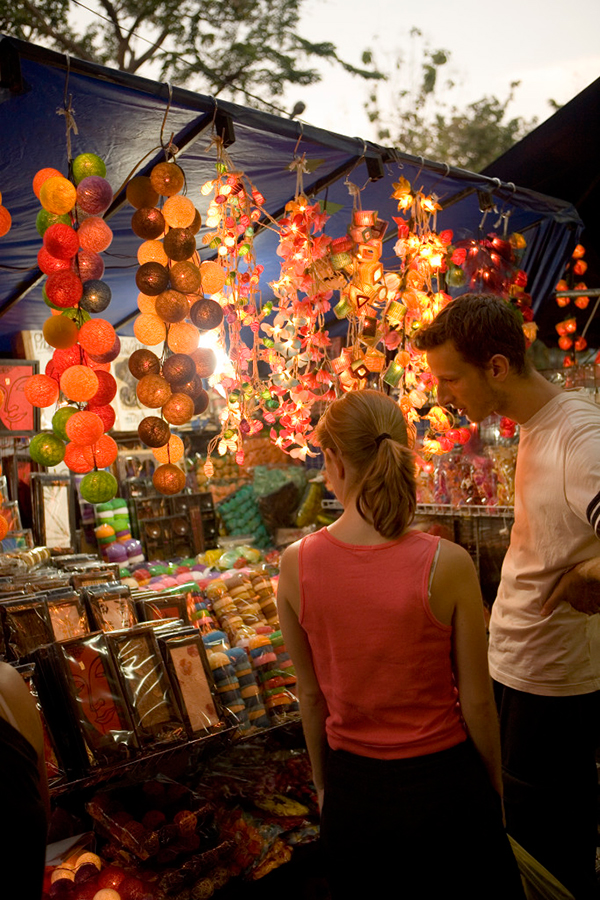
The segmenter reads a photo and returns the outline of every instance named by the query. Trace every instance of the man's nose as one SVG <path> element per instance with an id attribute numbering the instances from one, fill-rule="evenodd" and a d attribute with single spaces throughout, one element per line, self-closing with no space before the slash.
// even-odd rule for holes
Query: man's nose
<path id="1" fill-rule="evenodd" d="M 452 395 L 448 388 L 441 384 L 437 384 L 437 397 L 439 405 L 444 407 L 451 403 L 452 399 Z"/>

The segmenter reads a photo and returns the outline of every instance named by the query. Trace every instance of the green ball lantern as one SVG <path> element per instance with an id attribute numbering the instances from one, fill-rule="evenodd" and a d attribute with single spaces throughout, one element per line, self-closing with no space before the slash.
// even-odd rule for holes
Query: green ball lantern
<path id="1" fill-rule="evenodd" d="M 96 154 L 89 152 L 80 154 L 73 160 L 72 170 L 74 180 L 77 185 L 85 178 L 91 176 L 98 176 L 104 178 L 106 177 L 106 166 L 103 160 Z"/>
<path id="2" fill-rule="evenodd" d="M 57 435 L 49 433 L 40 433 L 31 440 L 29 446 L 29 453 L 32 460 L 37 463 L 44 466 L 55 466 L 63 460 L 65 453 L 65 443 Z"/>
<path id="3" fill-rule="evenodd" d="M 51 213 L 43 208 L 41 208 L 38 213 L 36 219 L 36 228 L 40 236 L 43 237 L 45 232 L 51 225 L 59 224 L 72 225 L 69 214 L 64 214 L 60 215 Z"/>
<path id="4" fill-rule="evenodd" d="M 79 487 L 81 497 L 88 502 L 93 504 L 106 502 L 116 496 L 118 488 L 118 484 L 117 480 L 111 473 L 104 471 L 93 471 L 84 476 Z"/>
<path id="5" fill-rule="evenodd" d="M 79 411 L 77 407 L 69 406 L 64 406 L 58 409 L 52 418 L 52 428 L 55 435 L 65 441 L 69 441 L 70 439 L 65 430 L 66 423 L 70 419 L 72 415 Z"/>

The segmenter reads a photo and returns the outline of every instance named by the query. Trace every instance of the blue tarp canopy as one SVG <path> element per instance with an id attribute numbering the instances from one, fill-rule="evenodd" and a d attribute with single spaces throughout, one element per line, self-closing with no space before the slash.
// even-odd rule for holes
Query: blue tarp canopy
<path id="1" fill-rule="evenodd" d="M 415 187 L 437 195 L 442 206 L 437 222 L 438 230 L 453 229 L 455 240 L 482 235 L 494 229 L 501 213 L 510 213 L 509 230 L 523 232 L 529 244 L 522 265 L 528 273 L 535 309 L 547 300 L 579 235 L 582 223 L 573 205 L 505 182 L 414 157 L 356 138 L 346 137 L 291 120 L 85 62 L 14 39 L 0 40 L 0 189 L 3 204 L 12 214 L 12 229 L 0 241 L 0 349 L 5 355 L 16 332 L 41 329 L 49 311 L 42 298 L 43 277 L 36 264 L 41 241 L 34 224 L 40 207 L 32 189 L 32 178 L 40 168 L 53 167 L 67 174 L 67 154 L 65 104 L 71 102 L 78 133 L 71 133 L 71 155 L 91 151 L 104 158 L 115 198 L 106 215 L 115 238 L 103 257 L 106 267 L 104 279 L 112 289 L 113 301 L 104 314 L 122 335 L 132 334 L 132 322 L 138 311 L 135 277 L 139 240 L 129 227 L 133 211 L 122 189 L 132 172 L 146 175 L 164 156 L 160 138 L 177 146 L 177 161 L 186 174 L 187 193 L 204 217 L 209 198 L 201 196 L 200 186 L 214 177 L 216 154 L 211 139 L 215 131 L 231 140 L 226 152 L 266 199 L 266 209 L 273 218 L 279 218 L 296 191 L 296 171 L 289 169 L 295 155 L 305 155 L 310 171 L 303 176 L 306 195 L 326 202 L 332 213 L 325 230 L 333 237 L 346 233 L 353 207 L 352 185 L 359 186 L 361 208 L 376 209 L 384 220 L 397 214 L 397 202 L 391 199 L 393 182 L 403 175 Z M 264 266 L 263 299 L 270 297 L 269 282 L 280 276 L 276 234 L 265 227 L 255 238 L 256 259 Z M 395 227 L 391 224 L 382 259 L 391 270 L 399 265 L 393 251 Z M 496 210 L 482 216 L 482 195 L 491 195 Z M 201 258 L 211 258 L 215 253 L 202 245 L 203 227 L 196 237 Z"/>

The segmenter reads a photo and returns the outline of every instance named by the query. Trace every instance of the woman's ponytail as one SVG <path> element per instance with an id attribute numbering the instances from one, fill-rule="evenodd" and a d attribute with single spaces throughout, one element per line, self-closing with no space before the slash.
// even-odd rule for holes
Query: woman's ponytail
<path id="1" fill-rule="evenodd" d="M 387 438 L 380 443 L 373 458 L 372 464 L 359 483 L 356 504 L 359 513 L 366 521 L 371 521 L 376 530 L 384 537 L 394 538 L 403 532 L 413 520 L 416 507 L 416 492 L 415 463 L 412 451 L 397 441 Z"/>

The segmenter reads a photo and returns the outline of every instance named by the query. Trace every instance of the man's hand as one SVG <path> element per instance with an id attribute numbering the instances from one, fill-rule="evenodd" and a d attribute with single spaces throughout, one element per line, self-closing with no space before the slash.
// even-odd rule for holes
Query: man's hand
<path id="1" fill-rule="evenodd" d="M 599 560 L 589 560 L 569 570 L 560 578 L 552 592 L 541 609 L 541 616 L 548 616 L 563 601 L 568 603 L 577 611 L 590 615 L 600 612 L 600 581 L 598 576 Z"/>

